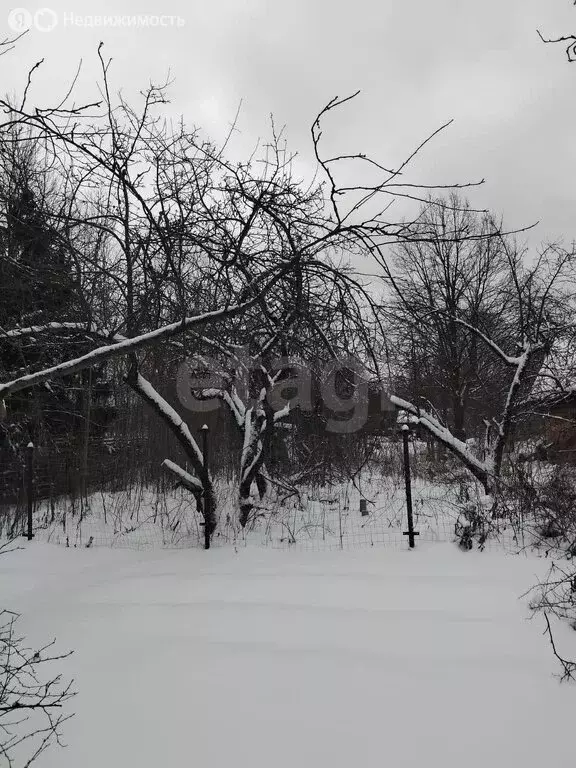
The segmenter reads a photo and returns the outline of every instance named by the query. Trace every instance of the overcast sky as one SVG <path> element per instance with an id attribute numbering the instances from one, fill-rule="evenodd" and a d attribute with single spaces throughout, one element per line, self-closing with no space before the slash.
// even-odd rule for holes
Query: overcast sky
<path id="1" fill-rule="evenodd" d="M 97 42 L 104 40 L 106 54 L 113 58 L 112 83 L 129 95 L 172 72 L 172 109 L 217 139 L 222 137 L 242 101 L 236 152 L 252 147 L 258 137 L 266 134 L 268 117 L 273 112 L 277 124 L 285 125 L 290 147 L 301 153 L 303 167 L 311 168 L 309 127 L 317 112 L 331 98 L 361 89 L 360 97 L 325 125 L 331 148 L 369 153 L 390 168 L 403 159 L 423 138 L 449 119 L 455 122 L 419 156 L 412 169 L 412 180 L 438 184 L 486 178 L 486 185 L 469 193 L 473 204 L 503 213 L 509 228 L 541 222 L 530 243 L 553 239 L 576 239 L 576 141 L 576 64 L 568 65 L 562 46 L 546 46 L 537 39 L 536 28 L 551 36 L 576 31 L 576 9 L 570 0 L 295 0 L 206 0 L 202 2 L 113 0 L 98 3 L 63 0 L 45 0 L 51 10 L 40 15 L 37 27 L 59 22 L 50 32 L 32 28 L 12 53 L 0 59 L 4 92 L 21 92 L 28 68 L 39 58 L 46 59 L 35 80 L 31 101 L 46 103 L 64 88 L 82 57 L 84 61 L 77 100 L 94 96 Z M 185 25 L 163 27 L 90 27 L 69 24 L 71 14 L 77 17 L 143 14 L 180 16 Z M 9 7 L 4 6 L 2 23 L 6 36 L 12 34 L 9 25 Z M 45 7 L 43 2 L 23 6 L 31 14 Z"/>

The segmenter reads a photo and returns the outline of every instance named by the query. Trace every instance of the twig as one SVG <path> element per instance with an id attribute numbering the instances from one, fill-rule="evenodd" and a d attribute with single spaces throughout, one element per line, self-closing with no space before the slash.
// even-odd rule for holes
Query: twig
<path id="1" fill-rule="evenodd" d="M 544 614 L 545 620 L 547 625 L 544 634 L 548 634 L 554 655 L 561 665 L 563 670 L 561 678 L 560 677 L 561 682 L 568 680 L 574 680 L 574 674 L 576 671 L 576 662 L 564 659 L 557 651 L 553 636 L 549 619 L 547 614 L 545 611 Z"/>

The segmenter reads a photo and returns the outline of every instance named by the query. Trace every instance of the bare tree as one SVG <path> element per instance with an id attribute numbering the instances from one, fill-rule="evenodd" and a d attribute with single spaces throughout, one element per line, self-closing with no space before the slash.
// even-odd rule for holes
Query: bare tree
<path id="1" fill-rule="evenodd" d="M 73 696 L 72 683 L 65 683 L 59 674 L 54 675 L 50 665 L 65 658 L 70 654 L 59 654 L 53 650 L 54 642 L 35 650 L 26 647 L 24 639 L 16 634 L 17 615 L 5 610 L 0 612 L 0 753 L 8 768 L 18 765 L 24 767 L 29 766 L 52 744 L 62 745 L 62 726 L 72 715 L 66 713 L 66 705 Z"/>
<path id="2" fill-rule="evenodd" d="M 0 383 L 0 398 L 10 410 L 10 395 L 115 359 L 125 361 L 127 382 L 169 427 L 193 465 L 195 481 L 188 478 L 188 485 L 210 495 L 210 478 L 200 462 L 199 446 L 181 418 L 144 374 L 150 353 L 161 344 L 183 356 L 194 350 L 198 333 L 212 335 L 215 325 L 239 323 L 253 313 L 274 313 L 274 295 L 280 295 L 295 276 L 312 271 L 342 285 L 355 283 L 339 265 L 353 256 L 361 260 L 392 242 L 415 236 L 405 221 L 389 220 L 389 203 L 396 198 L 424 201 L 424 189 L 405 178 L 409 164 L 437 131 L 393 170 L 359 153 L 326 158 L 322 151 L 323 124 L 338 109 L 354 98 L 334 99 L 318 114 L 310 133 L 323 182 L 309 187 L 293 179 L 292 159 L 273 126 L 271 141 L 247 162 L 232 163 L 226 159 L 223 148 L 217 148 L 181 123 L 174 127 L 162 119 L 161 110 L 167 99 L 166 86 L 151 86 L 142 94 L 142 106 L 136 109 L 111 93 L 109 65 L 98 48 L 101 65 L 100 99 L 91 105 L 75 106 L 72 100 L 73 86 L 58 106 L 27 108 L 33 81 L 33 67 L 20 105 L 1 101 L 6 117 L 4 129 L 27 128 L 30 140 L 39 141 L 62 178 L 61 236 L 74 256 L 82 301 L 74 318 L 44 317 L 3 330 L 5 338 L 48 335 L 85 339 L 90 345 L 86 353 L 68 356 L 54 365 L 25 370 Z M 340 184 L 339 167 L 369 168 L 379 177 L 372 183 Z"/>
<path id="3" fill-rule="evenodd" d="M 426 241 L 404 242 L 393 248 L 393 264 L 385 264 L 387 284 L 393 293 L 386 310 L 388 343 L 394 347 L 400 387 L 409 399 L 422 398 L 442 416 L 457 438 L 464 439 L 467 433 L 478 426 L 477 410 L 482 410 L 481 418 L 492 417 L 485 404 L 500 399 L 502 366 L 498 358 L 486 353 L 478 337 L 470 333 L 454 319 L 459 318 L 498 339 L 507 337 L 505 293 L 502 289 L 507 265 L 502 238 L 493 235 L 500 230 L 491 216 L 473 212 L 467 202 L 454 194 L 448 198 L 430 198 L 433 205 L 423 208 L 419 224 L 429 227 L 431 237 Z"/>
<path id="4" fill-rule="evenodd" d="M 503 365 L 507 371 L 505 394 L 500 404 L 498 416 L 486 420 L 484 437 L 477 452 L 466 442 L 456 436 L 440 418 L 429 410 L 395 395 L 391 397 L 393 404 L 411 414 L 415 421 L 458 458 L 482 485 L 488 495 L 497 489 L 501 474 L 504 452 L 522 408 L 523 401 L 533 389 L 542 372 L 543 366 L 555 345 L 561 341 L 565 326 L 566 282 L 571 264 L 571 253 L 550 246 L 544 249 L 534 263 L 528 266 L 514 249 L 504 242 L 508 268 L 509 291 L 506 297 L 507 305 L 513 306 L 516 321 L 511 341 L 515 348 L 509 351 L 478 327 L 455 315 L 451 316 L 452 321 L 468 333 L 476 337 Z"/>
<path id="5" fill-rule="evenodd" d="M 562 668 L 561 681 L 576 680 L 576 662 L 566 658 L 558 652 L 549 617 L 553 616 L 559 619 L 569 621 L 573 629 L 576 629 L 576 575 L 573 569 L 552 562 L 546 578 L 527 593 L 532 595 L 530 606 L 534 611 L 543 613 L 546 625 L 545 632 L 549 638 L 553 654 Z"/>
<path id="6" fill-rule="evenodd" d="M 0 757 L 5 768 L 12 768 L 17 765 L 27 768 L 49 747 L 54 744 L 62 746 L 62 725 L 73 716 L 65 711 L 68 704 L 75 694 L 72 688 L 72 682 L 65 682 L 59 674 L 54 672 L 54 664 L 68 657 L 71 653 L 57 653 L 54 641 L 36 649 L 28 648 L 23 637 L 17 634 L 18 615 L 9 610 L 0 610 Z M 16 550 L 9 541 L 0 546 L 0 555 Z"/>

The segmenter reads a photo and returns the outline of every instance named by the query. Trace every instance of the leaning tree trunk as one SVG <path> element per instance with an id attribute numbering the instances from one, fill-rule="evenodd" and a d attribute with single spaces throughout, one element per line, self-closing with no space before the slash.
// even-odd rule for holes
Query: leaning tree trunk
<path id="1" fill-rule="evenodd" d="M 202 453 L 187 425 L 179 414 L 175 410 L 133 366 L 126 379 L 129 385 L 154 411 L 165 423 L 181 445 L 194 471 L 194 475 L 190 475 L 172 462 L 167 461 L 163 464 L 178 477 L 180 484 L 187 488 L 194 495 L 198 511 L 203 515 L 206 528 L 210 537 L 217 527 L 216 500 L 213 483 L 207 467 L 205 467 Z"/>
<path id="2" fill-rule="evenodd" d="M 254 506 L 251 493 L 252 485 L 256 484 L 261 499 L 267 491 L 267 482 L 261 473 L 266 458 L 274 424 L 274 412 L 261 401 L 252 408 L 247 409 L 244 421 L 244 443 L 242 451 L 240 470 L 240 478 L 238 494 L 239 506 L 239 520 L 242 527 L 246 526 L 251 512 Z"/>

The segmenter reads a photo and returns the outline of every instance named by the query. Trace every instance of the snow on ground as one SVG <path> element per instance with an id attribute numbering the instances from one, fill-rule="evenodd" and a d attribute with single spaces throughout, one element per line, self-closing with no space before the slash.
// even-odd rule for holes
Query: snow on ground
<path id="1" fill-rule="evenodd" d="M 403 533 L 407 528 L 404 480 L 376 474 L 363 479 L 358 486 L 351 482 L 336 484 L 324 488 L 302 487 L 300 496 L 272 493 L 254 509 L 254 521 L 244 530 L 235 522 L 237 502 L 234 484 L 223 482 L 216 484 L 221 514 L 213 545 L 254 545 L 322 551 L 333 549 L 355 549 L 376 546 L 404 548 L 406 539 Z M 185 548 L 203 546 L 204 536 L 194 501 L 188 491 L 169 489 L 160 493 L 156 488 L 139 486 L 128 490 L 93 494 L 82 507 L 60 498 L 54 507 L 47 501 L 38 503 L 34 527 L 36 539 L 69 547 L 107 547 L 136 549 Z M 463 505 L 457 502 L 455 488 L 414 478 L 413 485 L 414 522 L 422 541 L 453 541 L 455 524 Z M 529 543 L 509 525 L 487 541 L 486 547 L 517 551 Z M 360 499 L 366 502 L 366 516 L 361 515 Z M 19 529 L 25 529 L 25 517 L 23 509 Z"/>
<path id="2" fill-rule="evenodd" d="M 22 612 L 21 628 L 33 643 L 56 635 L 60 649 L 75 648 L 75 654 L 63 663 L 63 671 L 76 679 L 75 718 L 66 725 L 67 750 L 52 749 L 38 762 L 39 768 L 150 768 L 197 765 L 206 768 L 349 768 L 356 765 L 425 768 L 574 767 L 573 729 L 576 688 L 558 683 L 540 616 L 529 622 L 526 601 L 517 598 L 546 571 L 546 561 L 491 552 L 461 553 L 454 545 L 424 543 L 415 552 L 380 549 L 336 552 L 281 551 L 255 548 L 147 552 L 62 548 L 35 541 L 23 550 L 0 556 L 0 605 Z M 559 628 L 560 639 L 573 645 L 573 631 Z"/>

